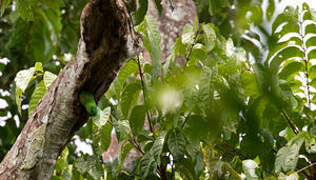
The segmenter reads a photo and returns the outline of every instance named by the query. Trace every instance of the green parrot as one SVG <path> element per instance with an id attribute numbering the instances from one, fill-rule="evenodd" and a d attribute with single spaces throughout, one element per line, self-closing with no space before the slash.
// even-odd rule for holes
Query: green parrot
<path id="1" fill-rule="evenodd" d="M 84 90 L 79 93 L 79 100 L 80 102 L 85 108 L 91 117 L 92 116 L 96 116 L 97 114 L 97 106 L 95 100 L 94 95 L 87 91 L 84 91 Z"/>

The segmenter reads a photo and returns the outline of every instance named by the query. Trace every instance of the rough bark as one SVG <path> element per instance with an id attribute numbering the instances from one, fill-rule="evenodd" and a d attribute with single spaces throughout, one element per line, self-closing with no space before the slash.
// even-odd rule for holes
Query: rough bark
<path id="1" fill-rule="evenodd" d="M 15 143 L 0 165 L 0 179 L 39 179 L 41 180 L 50 179 L 54 169 L 57 158 L 74 134 L 88 119 L 88 114 L 79 103 L 78 98 L 78 93 L 83 89 L 94 93 L 96 100 L 99 100 L 115 77 L 121 65 L 125 60 L 141 51 L 141 41 L 138 35 L 134 31 L 133 25 L 128 10 L 122 0 L 91 0 L 83 10 L 80 21 L 81 27 L 81 38 L 78 45 L 78 51 L 72 61 L 67 64 L 39 103 L 32 116 L 28 121 Z"/>

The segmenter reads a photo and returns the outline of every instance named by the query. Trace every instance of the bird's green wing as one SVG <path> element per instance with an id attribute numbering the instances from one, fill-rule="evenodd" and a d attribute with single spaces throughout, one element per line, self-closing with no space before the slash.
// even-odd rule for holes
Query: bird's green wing
<path id="1" fill-rule="evenodd" d="M 97 106 L 95 100 L 94 95 L 87 91 L 84 91 L 84 90 L 79 93 L 79 100 L 80 102 L 85 108 L 89 114 L 90 116 L 94 116 L 97 115 Z"/>

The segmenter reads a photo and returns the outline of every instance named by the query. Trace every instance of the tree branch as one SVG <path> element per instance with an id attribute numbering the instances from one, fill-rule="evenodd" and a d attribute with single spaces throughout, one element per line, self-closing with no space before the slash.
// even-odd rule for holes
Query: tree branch
<path id="1" fill-rule="evenodd" d="M 39 103 L 13 146 L 0 165 L 0 180 L 11 179 L 50 179 L 55 166 L 56 160 L 64 148 L 71 139 L 74 134 L 88 119 L 88 114 L 80 104 L 78 98 L 78 94 L 83 89 L 95 94 L 95 98 L 99 100 L 107 89 L 115 77 L 122 63 L 127 59 L 135 55 L 141 51 L 142 42 L 139 37 L 134 31 L 133 24 L 128 11 L 122 0 L 93 0 L 85 6 L 82 12 L 80 20 L 81 32 L 81 38 L 78 45 L 78 51 L 72 61 L 67 64 L 48 90 L 46 94 Z"/>

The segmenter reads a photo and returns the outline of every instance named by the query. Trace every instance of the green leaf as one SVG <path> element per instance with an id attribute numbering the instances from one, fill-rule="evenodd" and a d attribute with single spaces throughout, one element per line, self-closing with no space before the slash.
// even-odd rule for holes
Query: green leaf
<path id="1" fill-rule="evenodd" d="M 147 177 L 149 175 L 147 174 L 153 173 L 156 168 L 157 165 L 153 156 L 152 151 L 150 151 L 146 153 L 142 158 L 140 162 L 140 166 L 141 174 L 143 177 Z"/>
<path id="2" fill-rule="evenodd" d="M 40 62 L 36 62 L 34 67 L 35 67 L 34 71 L 37 72 L 45 72 L 43 70 L 42 63 Z"/>
<path id="3" fill-rule="evenodd" d="M 33 20 L 34 18 L 34 11 L 33 11 L 35 7 L 35 5 L 36 5 L 38 1 L 36 0 L 17 0 L 16 3 L 17 8 L 17 12 L 20 14 L 18 15 L 24 19 Z"/>
<path id="4" fill-rule="evenodd" d="M 171 130 L 168 137 L 168 142 L 167 140 L 168 147 L 170 151 L 175 159 L 176 160 L 184 158 L 186 151 L 186 141 L 185 137 L 182 132 L 176 129 L 177 130 Z"/>
<path id="5" fill-rule="evenodd" d="M 100 149 L 102 153 L 103 152 L 107 151 L 107 150 L 111 143 L 111 136 L 112 130 L 112 126 L 109 122 L 107 123 L 103 126 L 101 128 L 100 133 L 99 131 L 100 135 L 100 147 L 101 145 Z"/>
<path id="6" fill-rule="evenodd" d="M 13 0 L 2 0 L 0 1 L 1 3 L 1 16 L 3 16 L 3 15 L 5 11 L 5 10 L 12 1 Z"/>
<path id="7" fill-rule="evenodd" d="M 183 29 L 183 34 L 182 32 L 181 40 L 184 45 L 192 45 L 194 42 L 194 38 L 195 34 L 193 26 L 189 24 L 186 24 Z"/>
<path id="8" fill-rule="evenodd" d="M 133 19 L 134 23 L 135 26 L 141 23 L 144 19 L 147 12 L 148 6 L 148 0 L 138 0 L 138 7 L 136 11 L 133 15 Z"/>
<path id="9" fill-rule="evenodd" d="M 107 107 L 104 109 L 103 110 L 99 109 L 98 110 L 99 113 L 98 116 L 94 116 L 93 119 L 94 124 L 100 129 L 102 127 L 106 124 L 110 117 L 111 113 L 111 107 L 109 107 L 111 106 Z"/>
<path id="10" fill-rule="evenodd" d="M 137 136 L 142 129 L 144 125 L 146 113 L 147 109 L 145 105 L 138 105 L 134 107 L 131 113 L 129 120 L 131 128 L 133 135 Z"/>
<path id="11" fill-rule="evenodd" d="M 151 149 L 152 154 L 157 164 L 160 164 L 160 156 L 162 152 L 163 147 L 167 133 L 168 132 L 164 131 L 159 134 L 159 135 L 156 139 Z"/>
<path id="12" fill-rule="evenodd" d="M 121 85 L 125 85 L 124 84 L 128 77 L 129 77 L 133 74 L 138 72 L 138 65 L 135 61 L 131 60 L 127 62 L 120 70 L 117 78 L 119 81 Z"/>
<path id="13" fill-rule="evenodd" d="M 176 166 L 175 164 L 177 170 L 182 176 L 183 179 L 188 180 L 199 179 L 196 175 L 194 170 L 194 166 L 192 162 L 188 159 L 183 158 L 181 159 L 176 164 Z"/>
<path id="14" fill-rule="evenodd" d="M 152 62 L 152 68 L 153 66 L 152 75 L 153 79 L 157 79 L 160 78 L 161 72 L 161 59 L 160 61 L 161 56 L 160 43 L 161 40 L 160 33 L 158 30 L 158 26 L 157 22 L 154 17 L 150 16 L 151 15 L 146 15 L 144 20 L 142 24 L 140 25 L 139 26 L 138 31 L 142 32 L 144 34 L 143 38 L 144 42 L 144 47 L 146 48 L 150 55 Z"/>
<path id="15" fill-rule="evenodd" d="M 298 154 L 302 144 L 303 144 L 304 140 L 303 138 L 300 138 L 291 144 L 289 143 L 284 147 L 283 147 L 278 151 L 277 156 L 275 162 L 275 169 L 276 173 L 280 173 L 281 171 L 281 169 L 285 172 L 291 171 L 295 169 L 298 159 Z"/>
<path id="16" fill-rule="evenodd" d="M 69 151 L 68 147 L 64 147 L 66 148 L 62 151 L 62 153 L 59 157 L 56 163 L 55 171 L 59 172 L 57 173 L 59 174 L 63 174 L 65 169 L 65 167 L 67 164 L 67 160 L 69 155 Z"/>
<path id="17" fill-rule="evenodd" d="M 292 75 L 292 74 L 296 75 L 297 74 L 303 70 L 304 70 L 304 65 L 302 63 L 298 62 L 294 61 L 296 62 L 292 62 L 286 65 L 282 70 L 279 75 L 281 79 L 286 79 Z"/>
<path id="18" fill-rule="evenodd" d="M 31 68 L 30 68 L 26 70 L 22 70 L 18 72 L 15 78 L 15 82 L 17 87 L 22 90 L 22 94 L 25 91 L 29 83 L 32 79 L 34 72 L 35 72 L 35 68 L 33 67 Z"/>
<path id="19" fill-rule="evenodd" d="M 40 81 L 40 82 L 36 87 L 31 97 L 29 104 L 28 114 L 29 118 L 31 117 L 33 112 L 40 100 L 45 94 L 47 90 L 44 84 L 44 81 Z"/>
<path id="20" fill-rule="evenodd" d="M 242 72 L 241 76 L 241 80 L 242 86 L 244 90 L 246 96 L 257 96 L 259 91 L 259 88 L 258 90 L 256 79 L 254 74 L 250 72 L 246 71 L 244 72 Z"/>
<path id="21" fill-rule="evenodd" d="M 17 106 L 18 107 L 18 111 L 21 115 L 21 99 L 23 91 L 18 87 L 16 87 L 15 97 Z"/>
<path id="22" fill-rule="evenodd" d="M 120 142 L 129 136 L 131 130 L 130 129 L 129 122 L 126 120 L 122 120 L 115 122 L 114 125 L 116 132 L 117 137 L 119 142 Z"/>
<path id="23" fill-rule="evenodd" d="M 216 34 L 211 25 L 212 24 L 204 24 L 203 26 L 202 24 L 202 29 L 204 33 L 204 39 L 206 47 L 207 52 L 210 52 L 215 47 L 216 41 Z"/>
<path id="24" fill-rule="evenodd" d="M 246 160 L 242 161 L 242 165 L 243 171 L 244 171 L 247 178 L 247 179 L 256 180 L 254 179 L 259 179 L 257 174 L 256 173 L 256 168 L 258 168 L 258 166 L 256 162 L 252 160 L 248 159 L 250 160 Z"/>
<path id="25" fill-rule="evenodd" d="M 130 112 L 135 104 L 137 104 L 137 102 L 141 88 L 141 85 L 139 81 L 137 81 L 135 82 L 129 83 L 125 88 L 122 93 L 119 104 L 120 110 L 122 114 L 123 119 L 127 119 L 129 116 Z"/>
<path id="26" fill-rule="evenodd" d="M 290 58 L 298 57 L 299 58 L 303 59 L 304 55 L 304 53 L 301 47 L 299 46 L 293 45 L 289 45 L 291 46 L 285 46 L 287 47 L 283 48 L 275 53 L 269 60 L 272 73 L 276 73 L 279 69 L 280 64 L 284 61 Z"/>
<path id="27" fill-rule="evenodd" d="M 54 81 L 57 77 L 56 75 L 48 71 L 45 71 L 43 80 L 44 80 L 45 85 L 48 90 L 49 87 Z"/>
<path id="28" fill-rule="evenodd" d="M 305 137 L 305 148 L 308 153 L 313 154 L 311 153 L 316 153 L 316 136 L 314 135 L 309 136 Z"/>
<path id="29" fill-rule="evenodd" d="M 274 0 L 269 0 L 268 3 L 269 3 L 267 8 L 266 13 L 267 20 L 269 20 L 270 21 L 274 13 L 275 7 L 275 5 Z"/>
<path id="30" fill-rule="evenodd" d="M 316 65 L 312 66 L 309 70 L 309 78 L 312 79 L 316 78 Z"/>

